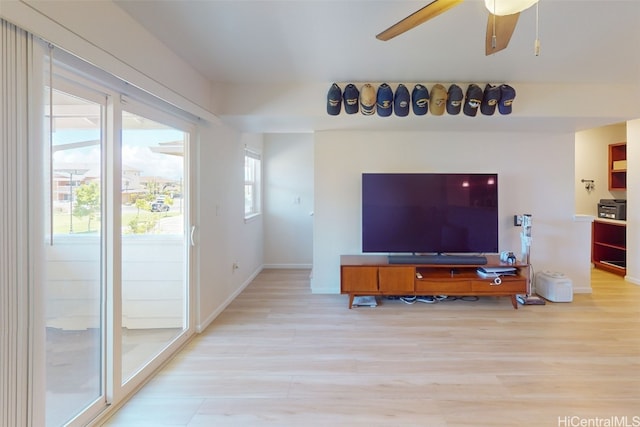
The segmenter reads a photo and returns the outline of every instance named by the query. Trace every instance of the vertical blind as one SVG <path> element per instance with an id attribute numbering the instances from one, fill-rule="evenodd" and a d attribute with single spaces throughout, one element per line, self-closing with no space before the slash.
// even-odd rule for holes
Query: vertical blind
<path id="1" fill-rule="evenodd" d="M 29 325 L 28 248 L 28 207 L 26 190 L 28 186 L 27 164 L 29 103 L 29 70 L 33 47 L 32 36 L 4 20 L 0 20 L 0 250 L 0 427 L 27 426 L 31 424 L 29 413 Z"/>

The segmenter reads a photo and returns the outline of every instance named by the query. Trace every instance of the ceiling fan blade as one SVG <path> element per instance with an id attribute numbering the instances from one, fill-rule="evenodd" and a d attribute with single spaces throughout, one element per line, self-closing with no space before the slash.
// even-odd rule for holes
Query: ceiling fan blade
<path id="1" fill-rule="evenodd" d="M 511 15 L 498 16 L 490 13 L 487 22 L 485 49 L 485 54 L 488 56 L 506 48 L 508 45 L 517 23 L 520 13 L 511 14 Z"/>
<path id="2" fill-rule="evenodd" d="M 437 16 L 462 2 L 464 0 L 435 0 L 430 3 L 377 35 L 376 38 L 383 41 L 386 41 L 411 29 Z"/>

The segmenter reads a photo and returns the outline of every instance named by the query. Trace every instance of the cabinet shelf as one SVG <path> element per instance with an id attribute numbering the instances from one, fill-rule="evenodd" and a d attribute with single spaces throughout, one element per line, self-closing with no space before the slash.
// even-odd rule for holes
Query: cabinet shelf
<path id="1" fill-rule="evenodd" d="M 612 244 L 605 243 L 599 242 L 594 242 L 594 245 L 610 248 L 619 250 L 626 251 L 626 248 L 623 246 Z"/>
<path id="2" fill-rule="evenodd" d="M 592 260 L 594 267 L 620 275 L 626 275 L 626 223 L 623 221 L 609 220 L 594 220 L 592 227 Z"/>
<path id="3" fill-rule="evenodd" d="M 617 191 L 618 190 L 626 190 L 626 178 L 627 174 L 626 165 L 627 160 L 626 147 L 626 142 L 620 142 L 620 143 L 609 144 L 608 180 L 609 190 Z"/>

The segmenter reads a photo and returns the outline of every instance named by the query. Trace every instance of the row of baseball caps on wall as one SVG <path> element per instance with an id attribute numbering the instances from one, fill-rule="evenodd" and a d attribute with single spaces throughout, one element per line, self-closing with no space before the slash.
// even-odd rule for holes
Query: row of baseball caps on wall
<path id="1" fill-rule="evenodd" d="M 327 95 L 327 113 L 334 116 L 340 114 L 343 107 L 346 114 L 354 114 L 360 112 L 365 115 L 378 115 L 384 117 L 390 116 L 393 112 L 398 116 L 407 116 L 412 108 L 414 115 L 424 115 L 429 111 L 431 115 L 440 116 L 446 111 L 448 115 L 458 115 L 462 110 L 465 115 L 475 117 L 479 109 L 483 115 L 493 115 L 497 109 L 501 115 L 511 114 L 516 92 L 514 88 L 506 84 L 496 85 L 486 84 L 484 90 L 477 84 L 473 83 L 468 85 L 466 92 L 457 84 L 452 84 L 447 88 L 441 84 L 432 85 L 430 92 L 424 84 L 416 84 L 410 93 L 406 85 L 401 83 L 396 86 L 395 94 L 390 84 L 382 83 L 377 88 L 368 82 L 359 89 L 352 83 L 346 84 L 343 91 L 338 83 L 332 83 Z"/>

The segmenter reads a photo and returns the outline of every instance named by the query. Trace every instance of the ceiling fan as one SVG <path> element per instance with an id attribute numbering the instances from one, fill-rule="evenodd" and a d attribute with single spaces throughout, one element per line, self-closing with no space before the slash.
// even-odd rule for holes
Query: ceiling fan
<path id="1" fill-rule="evenodd" d="M 485 44 L 485 54 L 490 55 L 506 48 L 515 29 L 521 11 L 526 9 L 538 2 L 538 0 L 484 0 L 489 13 L 488 17 Z M 433 0 L 433 1 L 375 36 L 380 40 L 387 41 L 445 12 L 462 2 L 464 0 Z"/>

